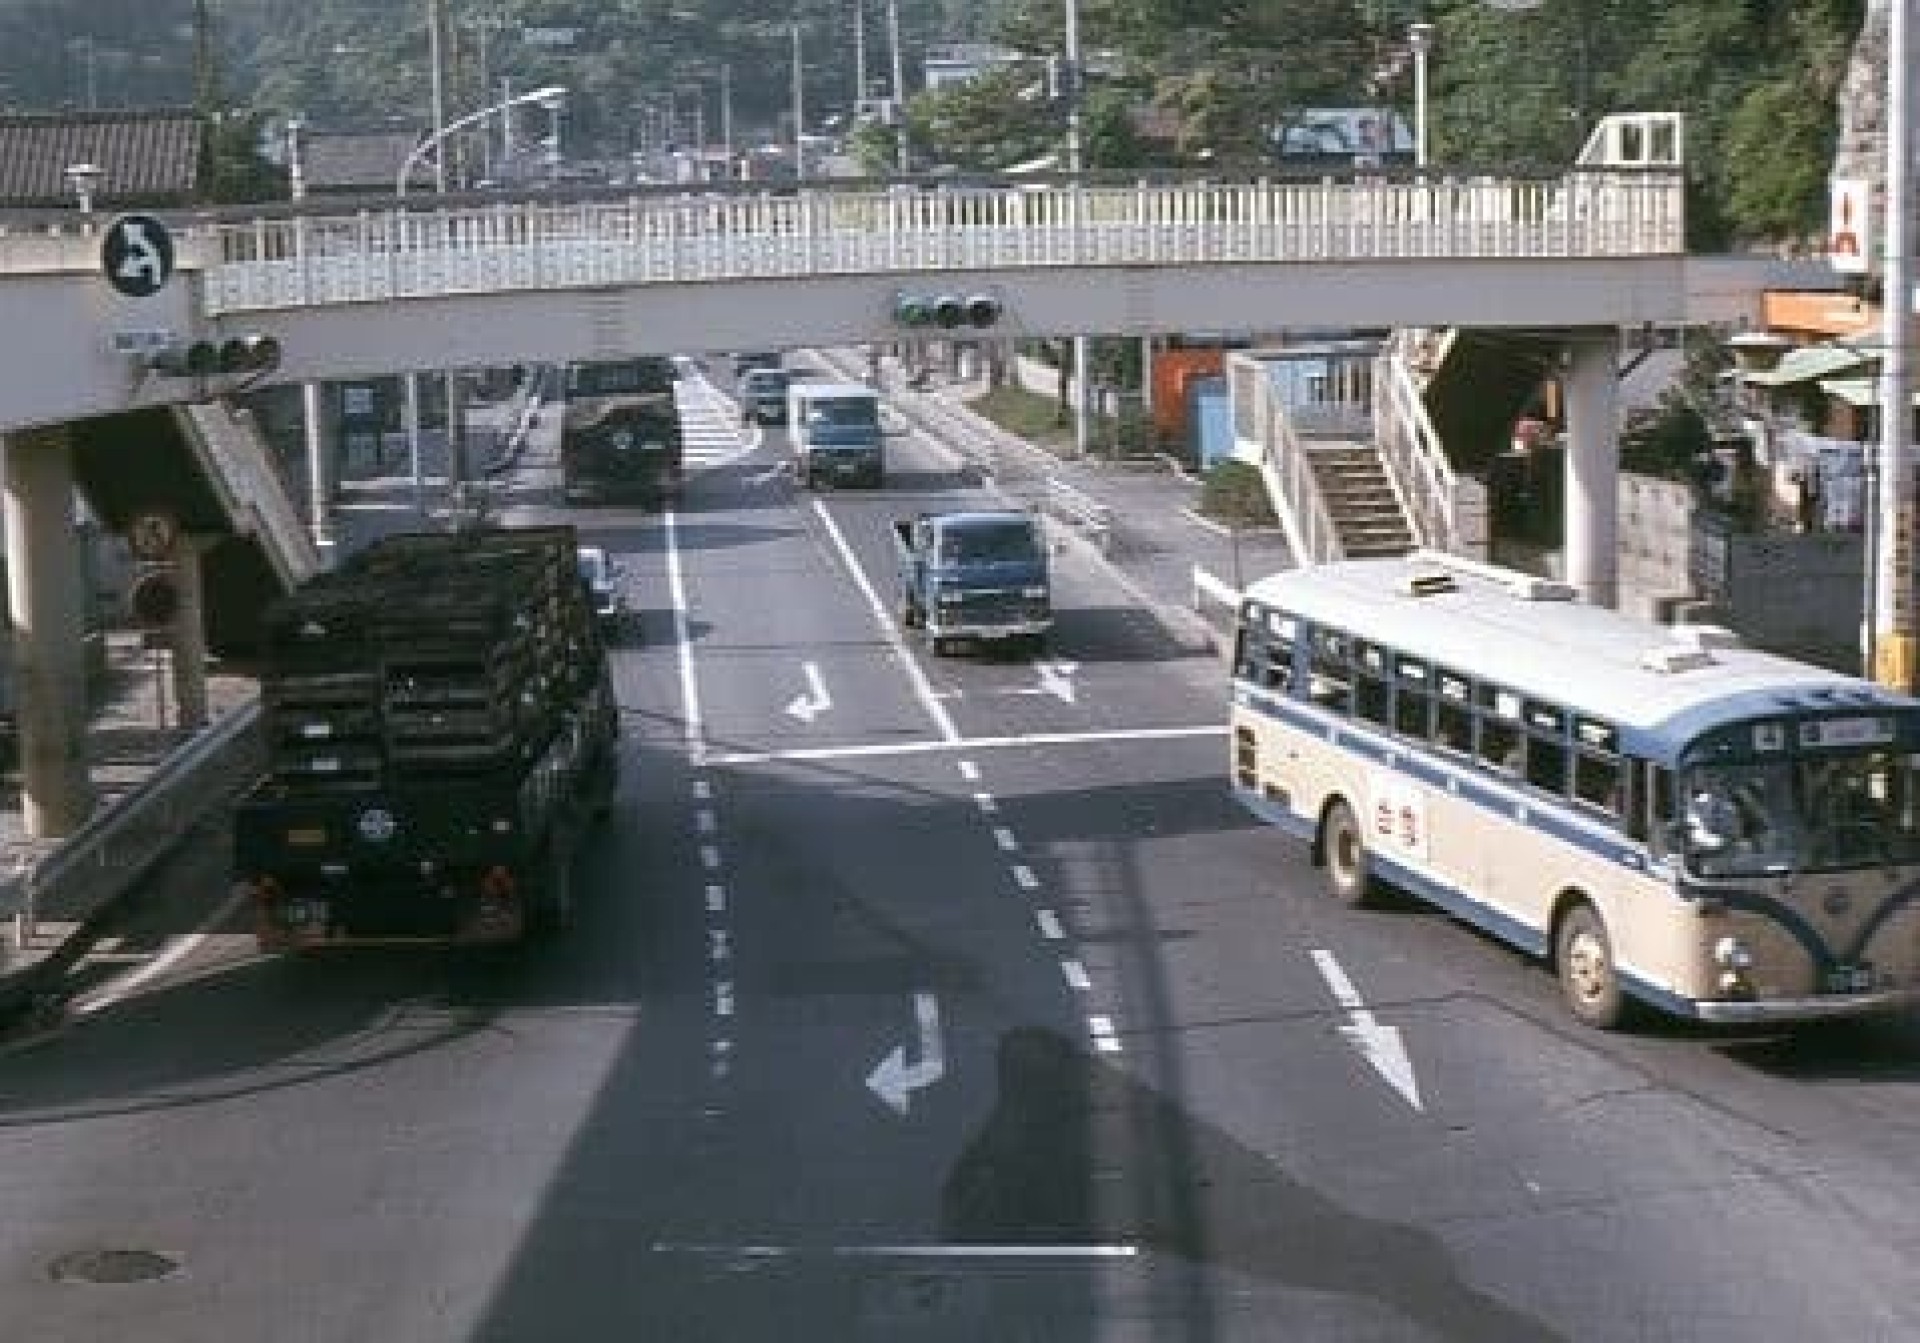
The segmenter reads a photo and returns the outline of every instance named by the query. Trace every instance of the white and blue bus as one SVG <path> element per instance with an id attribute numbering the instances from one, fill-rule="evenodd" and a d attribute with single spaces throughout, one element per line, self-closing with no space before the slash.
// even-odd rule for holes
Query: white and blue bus
<path id="1" fill-rule="evenodd" d="M 1631 999 L 1710 1022 L 1796 1021 L 1907 1008 L 1920 998 L 1920 702 L 1868 682 L 1750 649 L 1717 626 L 1662 626 L 1575 601 L 1567 585 L 1425 551 L 1403 558 L 1328 563 L 1262 579 L 1243 594 L 1232 672 L 1231 773 L 1235 794 L 1258 815 L 1304 838 L 1338 899 L 1363 904 L 1385 881 L 1549 961 L 1575 1017 L 1600 1028 L 1618 1025 Z"/>

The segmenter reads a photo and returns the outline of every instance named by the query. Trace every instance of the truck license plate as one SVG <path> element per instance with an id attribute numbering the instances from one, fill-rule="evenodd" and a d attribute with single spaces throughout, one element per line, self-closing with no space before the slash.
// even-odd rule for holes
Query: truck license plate
<path id="1" fill-rule="evenodd" d="M 286 840 L 289 845 L 301 847 L 315 847 L 323 845 L 326 841 L 326 831 L 320 827 L 299 827 L 290 829 L 286 833 Z"/>
<path id="2" fill-rule="evenodd" d="M 1827 977 L 1827 988 L 1830 993 L 1854 993 L 1870 991 L 1874 985 L 1874 973 L 1870 966 L 1840 966 L 1829 971 Z"/>

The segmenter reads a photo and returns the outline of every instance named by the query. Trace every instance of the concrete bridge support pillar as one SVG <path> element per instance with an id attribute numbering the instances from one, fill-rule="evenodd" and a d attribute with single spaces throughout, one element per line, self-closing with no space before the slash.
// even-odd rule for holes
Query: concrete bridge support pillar
<path id="1" fill-rule="evenodd" d="M 63 430 L 34 430 L 8 435 L 4 444 L 3 480 L 8 598 L 12 626 L 15 695 L 24 824 L 28 836 L 54 839 L 76 831 L 91 813 L 93 798 L 85 745 L 87 715 L 84 634 L 83 533 L 74 525 L 75 497 L 72 450 Z"/>
<path id="2" fill-rule="evenodd" d="M 1612 607 L 1617 601 L 1618 452 L 1617 413 L 1619 334 L 1612 328 L 1577 331 L 1570 343 L 1570 365 L 1566 385 L 1567 450 L 1565 456 L 1565 542 L 1566 576 L 1585 602 Z"/>
<path id="3" fill-rule="evenodd" d="M 191 730 L 204 726 L 209 716 L 205 611 L 202 584 L 202 541 L 182 534 L 175 543 L 173 558 L 180 603 L 172 628 L 173 686 L 180 727 Z"/>

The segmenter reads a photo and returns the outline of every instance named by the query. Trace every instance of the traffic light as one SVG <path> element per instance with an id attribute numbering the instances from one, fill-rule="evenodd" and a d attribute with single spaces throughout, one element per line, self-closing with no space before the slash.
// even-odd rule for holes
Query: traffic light
<path id="1" fill-rule="evenodd" d="M 146 367 L 161 376 L 193 378 L 260 375 L 277 368 L 281 359 L 281 345 L 275 337 L 260 333 L 244 333 L 218 342 L 203 340 L 160 350 L 146 356 Z"/>
<path id="2" fill-rule="evenodd" d="M 893 310 L 893 320 L 900 325 L 915 328 L 935 327 L 950 330 L 966 327 L 983 329 L 996 325 L 1002 314 L 1002 304 L 996 296 L 984 293 L 965 296 L 951 293 L 929 295 L 904 293 L 896 294 Z"/>

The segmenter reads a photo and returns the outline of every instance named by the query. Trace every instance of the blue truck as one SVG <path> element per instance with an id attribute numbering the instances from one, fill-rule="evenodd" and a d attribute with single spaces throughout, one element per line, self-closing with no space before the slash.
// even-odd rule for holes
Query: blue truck
<path id="1" fill-rule="evenodd" d="M 796 475 L 804 487 L 845 483 L 879 487 L 885 479 L 884 431 L 881 419 L 879 393 L 861 383 L 793 382 L 788 389 L 788 432 L 794 453 Z"/>
<path id="2" fill-rule="evenodd" d="M 955 641 L 1006 643 L 1034 653 L 1042 649 L 1053 622 L 1047 546 L 1040 518 L 1026 511 L 986 509 L 922 514 L 892 523 L 898 573 L 900 622 L 907 628 L 924 630 L 934 654 L 944 655 Z"/>

